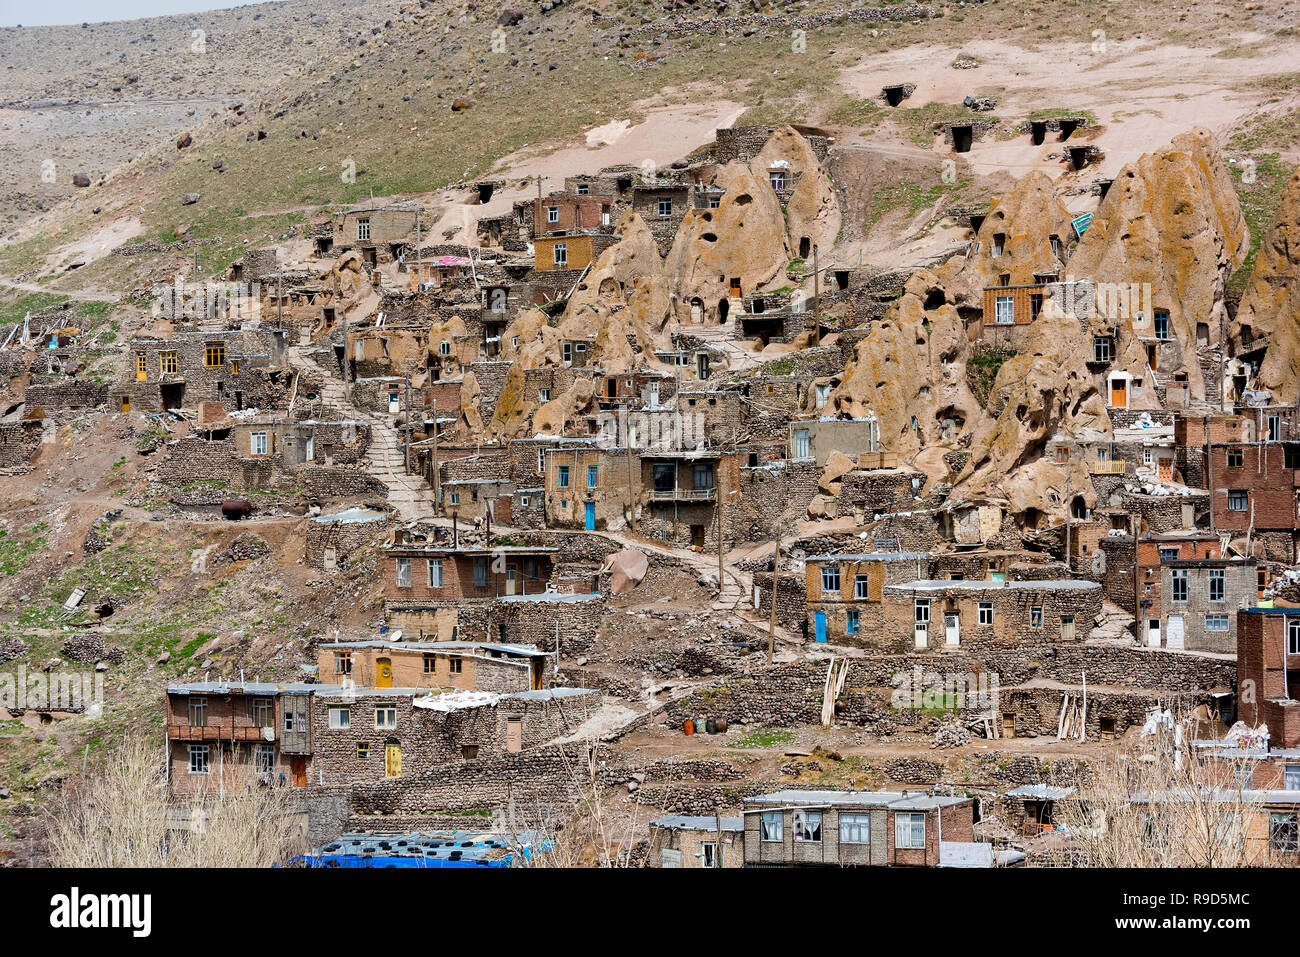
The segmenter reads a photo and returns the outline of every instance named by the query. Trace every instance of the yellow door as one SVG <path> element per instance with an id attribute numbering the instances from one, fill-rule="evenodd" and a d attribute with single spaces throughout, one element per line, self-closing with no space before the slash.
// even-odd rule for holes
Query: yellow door
<path id="1" fill-rule="evenodd" d="M 399 743 L 393 742 L 388 742 L 385 748 L 385 776 L 389 778 L 396 778 L 401 777 L 401 748 Z"/>
<path id="2" fill-rule="evenodd" d="M 1126 407 L 1126 381 L 1122 379 L 1117 379 L 1112 381 L 1111 386 L 1111 407 L 1123 408 Z"/>
<path id="3" fill-rule="evenodd" d="M 130 412 L 130 397 L 124 394 L 121 398 L 120 408 L 121 412 L 126 413 Z"/>
<path id="4" fill-rule="evenodd" d="M 377 662 L 377 687 L 384 688 L 389 688 L 393 686 L 393 674 L 391 660 L 387 658 L 380 658 Z"/>

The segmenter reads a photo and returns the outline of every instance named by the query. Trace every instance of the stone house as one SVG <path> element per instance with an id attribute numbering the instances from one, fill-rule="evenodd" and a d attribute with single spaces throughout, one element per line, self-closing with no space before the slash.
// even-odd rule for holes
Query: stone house
<path id="1" fill-rule="evenodd" d="M 926 553 L 898 552 L 872 552 L 810 556 L 806 558 L 804 588 L 806 597 L 807 633 L 819 642 L 854 645 L 870 640 L 863 636 L 879 636 L 886 626 L 882 601 L 884 585 L 912 581 L 929 574 L 930 556 Z"/>
<path id="2" fill-rule="evenodd" d="M 874 418 L 852 419 L 839 419 L 824 418 L 808 420 L 792 420 L 788 427 L 788 455 L 790 459 L 813 458 L 819 467 L 824 466 L 832 451 L 838 451 L 856 461 L 862 453 L 878 453 L 880 449 L 879 425 Z"/>
<path id="3" fill-rule="evenodd" d="M 942 844 L 972 842 L 974 806 L 971 798 L 933 795 L 917 792 L 823 791 L 797 789 L 746 798 L 743 812 L 745 865 L 777 867 L 816 866 L 940 866 Z"/>
<path id="4" fill-rule="evenodd" d="M 305 538 L 304 565 L 330 574 L 350 568 L 353 555 L 363 548 L 380 545 L 392 525 L 389 512 L 363 508 L 351 508 L 334 514 L 312 516 L 309 521 Z"/>
<path id="5" fill-rule="evenodd" d="M 166 733 L 168 782 L 174 794 L 192 794 L 225 785 L 242 787 L 251 779 L 297 787 L 305 787 L 313 750 L 309 703 L 317 685 L 215 681 L 176 685 L 167 687 Z"/>
<path id="6" fill-rule="evenodd" d="M 915 650 L 956 649 L 965 646 L 989 647 L 1079 643 L 1087 638 L 1101 609 L 1101 588 L 1099 583 L 1075 579 L 1019 581 L 921 580 L 883 587 L 885 627 L 881 639 L 885 650 L 900 653 Z"/>
<path id="7" fill-rule="evenodd" d="M 234 412 L 247 408 L 271 409 L 287 401 L 294 376 L 277 370 L 283 361 L 284 335 L 276 330 L 177 332 L 166 338 L 136 337 L 129 346 L 129 369 L 109 390 L 110 401 L 119 411 L 156 412 L 195 406 L 202 401 L 218 401 Z"/>
<path id="8" fill-rule="evenodd" d="M 647 866 L 662 868 L 740 868 L 744 866 L 744 817 L 718 817 L 670 815 L 650 821 L 650 848 Z"/>
<path id="9" fill-rule="evenodd" d="M 1180 559 L 1161 561 L 1160 568 L 1159 604 L 1153 609 L 1145 607 L 1145 598 L 1142 602 L 1145 625 L 1142 638 L 1148 646 L 1232 654 L 1236 651 L 1236 610 L 1254 605 L 1258 596 L 1257 564 L 1254 559 Z"/>
<path id="10" fill-rule="evenodd" d="M 371 640 L 355 642 L 328 642 L 317 646 L 317 672 L 321 679 L 335 683 L 351 680 L 367 687 L 385 688 L 389 687 L 434 688 L 505 693 L 538 689 L 547 686 L 547 653 L 532 645 L 494 644 L 461 641 L 441 642 Z"/>
<path id="11" fill-rule="evenodd" d="M 337 254 L 356 249 L 368 265 L 374 266 L 396 260 L 402 247 L 414 238 L 419 210 L 415 203 L 402 203 L 376 207 L 355 209 L 332 214 L 331 221 L 333 238 L 332 250 Z"/>

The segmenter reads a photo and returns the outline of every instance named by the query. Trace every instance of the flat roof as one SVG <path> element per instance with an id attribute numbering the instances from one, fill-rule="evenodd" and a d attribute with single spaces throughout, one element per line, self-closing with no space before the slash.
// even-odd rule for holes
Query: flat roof
<path id="1" fill-rule="evenodd" d="M 1012 581 L 993 581 L 960 579 L 958 580 L 920 580 L 884 586 L 886 590 L 941 591 L 1026 590 L 1030 591 L 1045 590 L 1100 590 L 1101 586 L 1096 582 L 1073 579 L 1022 580 Z"/>
<path id="2" fill-rule="evenodd" d="M 718 819 L 713 816 L 696 816 L 668 815 L 654 820 L 650 823 L 654 826 L 675 830 L 685 830 L 714 832 L 718 831 Z M 743 817 L 721 817 L 721 830 L 731 832 L 741 832 L 745 829 Z"/>
<path id="3" fill-rule="evenodd" d="M 379 648 L 391 650 L 448 651 L 446 652 L 479 650 L 498 651 L 503 653 L 524 656 L 547 657 L 550 653 L 539 650 L 536 645 L 524 645 L 469 642 L 408 641 L 380 639 L 368 639 L 370 640 L 333 642 L 319 644 L 320 648 L 332 649 L 339 648 Z"/>
<path id="4" fill-rule="evenodd" d="M 829 554 L 806 556 L 805 562 L 838 560 L 843 561 L 900 561 L 927 560 L 931 557 L 929 553 L 915 552 L 868 552 L 862 553 Z"/>
<path id="5" fill-rule="evenodd" d="M 832 806 L 837 805 L 896 806 L 906 809 L 929 809 L 965 803 L 972 799 L 963 797 L 931 795 L 924 792 L 914 792 L 817 790 L 787 789 L 768 794 L 745 798 L 746 803 L 785 805 L 789 806 L 812 805 Z"/>

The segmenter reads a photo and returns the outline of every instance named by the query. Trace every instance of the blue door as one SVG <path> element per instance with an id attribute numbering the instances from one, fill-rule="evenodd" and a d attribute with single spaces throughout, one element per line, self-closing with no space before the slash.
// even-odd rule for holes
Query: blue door
<path id="1" fill-rule="evenodd" d="M 826 615 L 824 612 L 817 612 L 815 617 L 816 641 L 824 644 L 827 640 Z"/>
<path id="2" fill-rule="evenodd" d="M 594 502 L 585 502 L 585 529 L 591 531 L 595 531 L 595 506 Z"/>

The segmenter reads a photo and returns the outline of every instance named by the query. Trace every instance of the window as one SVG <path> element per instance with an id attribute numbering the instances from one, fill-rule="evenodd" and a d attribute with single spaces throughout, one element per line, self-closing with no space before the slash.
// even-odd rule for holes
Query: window
<path id="1" fill-rule="evenodd" d="M 1281 441 L 1281 416 L 1277 414 L 1269 414 L 1266 419 L 1267 429 L 1267 441 Z"/>
<path id="2" fill-rule="evenodd" d="M 659 217 L 664 218 L 672 216 L 673 207 L 672 198 L 659 198 L 657 201 L 657 212 Z"/>
<path id="3" fill-rule="evenodd" d="M 914 620 L 919 623 L 928 623 L 930 619 L 930 601 L 927 599 L 917 599 L 914 603 Z"/>
<path id="4" fill-rule="evenodd" d="M 1296 853 L 1300 845 L 1300 829 L 1297 825 L 1298 818 L 1296 812 L 1271 812 L 1269 820 L 1269 832 L 1270 850 L 1281 853 Z"/>
<path id="5" fill-rule="evenodd" d="M 839 812 L 839 840 L 841 844 L 870 844 L 870 815 L 866 813 L 853 813 Z"/>
<path id="6" fill-rule="evenodd" d="M 441 356 L 449 356 L 451 351 L 450 342 L 446 341 L 442 341 L 439 345 L 439 352 Z"/>
<path id="7" fill-rule="evenodd" d="M 1157 340 L 1164 341 L 1170 340 L 1169 317 L 1168 310 L 1156 309 L 1154 313 L 1155 336 Z"/>
<path id="8" fill-rule="evenodd" d="M 1031 608 L 1030 625 L 1034 628 L 1038 628 L 1042 627 L 1043 619 L 1043 611 L 1041 606 L 1036 606 Z"/>
<path id="9" fill-rule="evenodd" d="M 589 465 L 587 469 L 587 488 L 596 488 L 598 484 L 598 467 L 595 465 Z"/>
<path id="10" fill-rule="evenodd" d="M 274 706 L 271 698 L 254 698 L 252 705 L 252 716 L 253 726 L 259 728 L 269 728 L 274 726 Z"/>
<path id="11" fill-rule="evenodd" d="M 1055 449 L 1055 462 L 1058 464 L 1064 464 L 1069 462 L 1069 449 L 1065 446 L 1057 446 Z"/>
<path id="12" fill-rule="evenodd" d="M 850 610 L 846 612 L 846 634 L 851 635 L 855 635 L 859 633 L 860 623 L 860 613 L 856 610 Z"/>
<path id="13" fill-rule="evenodd" d="M 854 598 L 858 600 L 869 600 L 869 576 L 864 574 L 856 574 L 854 581 Z"/>
<path id="14" fill-rule="evenodd" d="M 209 745 L 191 745 L 189 747 L 189 774 L 209 774 Z"/>
<path id="15" fill-rule="evenodd" d="M 211 368 L 222 367 L 225 363 L 225 346 L 223 342 L 210 342 L 205 344 L 205 366 Z"/>
<path id="16" fill-rule="evenodd" d="M 557 206 L 548 206 L 546 209 L 548 223 L 558 223 L 559 219 L 559 210 Z"/>
<path id="17" fill-rule="evenodd" d="M 1059 259 L 1060 257 L 1060 240 L 1058 236 L 1052 235 L 1050 238 L 1050 244 L 1053 257 Z"/>
<path id="18" fill-rule="evenodd" d="M 567 243 L 556 243 L 553 248 L 553 261 L 555 266 L 563 266 L 567 265 Z"/>
<path id="19" fill-rule="evenodd" d="M 998 324 L 1013 324 L 1014 320 L 1014 298 L 1011 296 L 997 296 L 995 299 L 995 322 Z"/>
<path id="20" fill-rule="evenodd" d="M 441 559 L 429 559 L 427 563 L 427 572 L 428 586 L 432 588 L 439 588 L 443 586 L 443 564 Z"/>
<path id="21" fill-rule="evenodd" d="M 1188 571 L 1185 569 L 1175 569 L 1171 571 L 1171 601 L 1176 602 L 1187 602 L 1189 593 L 1189 582 Z"/>
<path id="22" fill-rule="evenodd" d="M 925 814 L 913 812 L 897 812 L 895 816 L 895 848 L 925 848 Z"/>
<path id="23" fill-rule="evenodd" d="M 283 715 L 283 732 L 294 732 L 296 727 L 294 713 L 286 710 Z"/>
<path id="24" fill-rule="evenodd" d="M 136 370 L 139 377 L 143 377 L 147 376 L 147 356 L 143 353 L 137 353 L 136 358 Z"/>
<path id="25" fill-rule="evenodd" d="M 450 674 L 461 674 L 463 671 L 463 659 L 458 656 L 452 656 L 448 658 L 448 669 Z"/>
<path id="26" fill-rule="evenodd" d="M 991 251 L 992 256 L 997 257 L 1003 255 L 1005 247 L 1005 234 L 998 233 L 993 236 Z"/>
<path id="27" fill-rule="evenodd" d="M 437 665 L 437 655 L 425 653 L 423 657 L 423 674 L 435 674 Z"/>
<path id="28" fill-rule="evenodd" d="M 1224 632 L 1229 631 L 1229 616 L 1225 614 L 1207 614 L 1205 617 L 1205 631 Z"/>
<path id="29" fill-rule="evenodd" d="M 263 743 L 258 745 L 255 757 L 255 772 L 264 774 L 273 772 L 275 764 L 274 744 Z"/>
<path id="30" fill-rule="evenodd" d="M 720 852 L 715 841 L 705 842 L 701 841 L 701 853 L 702 867 L 707 868 L 714 868 L 720 866 Z"/>
<path id="31" fill-rule="evenodd" d="M 550 388 L 539 388 L 539 398 L 541 402 L 546 402 L 550 401 Z"/>
<path id="32" fill-rule="evenodd" d="M 1226 573 L 1224 569 L 1210 569 L 1208 573 L 1208 600 L 1212 602 L 1222 602 L 1226 600 L 1225 595 L 1225 579 Z"/>
<path id="33" fill-rule="evenodd" d="M 412 563 L 410 558 L 396 558 L 396 587 L 401 588 L 408 588 L 412 587 Z"/>
<path id="34" fill-rule="evenodd" d="M 457 490 L 457 492 L 450 492 L 450 504 L 455 505 L 460 505 L 460 494 Z"/>
<path id="35" fill-rule="evenodd" d="M 1113 355 L 1113 339 L 1108 336 L 1095 336 L 1093 340 L 1094 354 L 1093 361 L 1100 363 L 1108 362 L 1112 361 Z"/>
<path id="36" fill-rule="evenodd" d="M 562 344 L 562 360 L 566 363 L 571 363 L 573 352 L 571 343 L 566 342 Z"/>
<path id="37" fill-rule="evenodd" d="M 1244 456 L 1243 449 L 1239 448 L 1229 448 L 1226 452 L 1226 463 L 1228 468 L 1242 468 L 1244 463 Z"/>
<path id="38" fill-rule="evenodd" d="M 357 241 L 367 241 L 371 238 L 370 218 L 359 218 L 357 221 Z"/>
<path id="39" fill-rule="evenodd" d="M 978 602 L 978 615 L 977 624 L 983 626 L 990 626 L 994 624 L 993 615 L 993 606 L 991 602 Z"/>
<path id="40" fill-rule="evenodd" d="M 1230 490 L 1228 493 L 1228 509 L 1231 511 L 1247 511 L 1249 498 L 1248 492 L 1243 490 Z"/>
<path id="41" fill-rule="evenodd" d="M 712 209 L 716 209 L 720 207 L 720 196 L 716 195 L 711 195 L 708 199 L 708 208 Z"/>
<path id="42" fill-rule="evenodd" d="M 806 429 L 800 429 L 795 431 L 794 436 L 794 448 L 793 453 L 795 458 L 806 458 L 810 457 L 810 450 L 809 431 Z"/>
<path id="43" fill-rule="evenodd" d="M 1284 790 L 1300 790 L 1300 764 L 1287 764 L 1284 769 Z"/>
<path id="44" fill-rule="evenodd" d="M 250 435 L 250 454 L 255 455 L 266 455 L 268 446 L 267 432 L 252 432 Z"/>
<path id="45" fill-rule="evenodd" d="M 794 833 L 793 840 L 797 843 L 820 843 L 822 828 L 822 812 L 796 810 L 792 812 Z"/>
<path id="46" fill-rule="evenodd" d="M 351 652 L 335 652 L 334 657 L 334 674 L 342 676 L 350 676 L 352 673 L 352 656 Z"/>
<path id="47" fill-rule="evenodd" d="M 160 364 L 160 373 L 165 375 L 172 374 L 177 374 L 178 368 L 177 355 L 175 351 L 164 351 L 159 354 Z"/>
<path id="48" fill-rule="evenodd" d="M 329 728 L 339 730 L 350 728 L 350 708 L 346 706 L 329 707 Z"/>
<path id="49" fill-rule="evenodd" d="M 768 811 L 761 814 L 761 840 L 767 842 L 783 842 L 783 811 Z"/>
<path id="50" fill-rule="evenodd" d="M 358 760 L 368 760 L 370 756 L 370 747 L 368 742 L 358 742 L 356 746 L 356 752 Z"/>
<path id="51" fill-rule="evenodd" d="M 821 568 L 822 595 L 828 595 L 833 594 L 838 595 L 840 587 L 840 571 L 838 566 L 829 566 Z"/>
<path id="52" fill-rule="evenodd" d="M 189 698 L 188 709 L 189 725 L 192 727 L 206 727 L 207 703 L 206 697 L 199 696 Z"/>
<path id="53" fill-rule="evenodd" d="M 775 170 L 769 172 L 769 181 L 774 191 L 780 191 L 785 189 L 785 175 L 783 171 Z"/>
<path id="54" fill-rule="evenodd" d="M 1040 293 L 1032 293 L 1030 296 L 1030 315 L 1031 321 L 1035 319 L 1040 315 L 1044 296 Z"/>
<path id="55" fill-rule="evenodd" d="M 692 470 L 692 474 L 693 486 L 695 490 L 711 490 L 714 486 L 714 470 L 712 465 L 706 464 L 696 464 Z"/>
<path id="56" fill-rule="evenodd" d="M 482 588 L 487 586 L 487 574 L 488 568 L 487 559 L 483 558 L 476 558 L 473 567 L 473 583 L 475 587 Z"/>
<path id="57" fill-rule="evenodd" d="M 570 467 L 566 465 L 557 466 L 557 486 L 560 488 L 569 488 Z"/>
<path id="58" fill-rule="evenodd" d="M 397 711 L 395 706 L 391 705 L 377 705 L 375 708 L 375 728 L 381 730 L 396 728 L 397 720 Z"/>
<path id="59" fill-rule="evenodd" d="M 1287 620 L 1288 638 L 1288 654 L 1300 654 L 1300 619 L 1291 618 Z"/>

